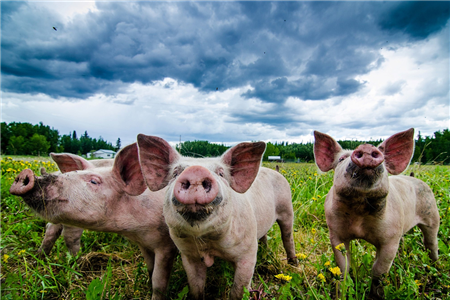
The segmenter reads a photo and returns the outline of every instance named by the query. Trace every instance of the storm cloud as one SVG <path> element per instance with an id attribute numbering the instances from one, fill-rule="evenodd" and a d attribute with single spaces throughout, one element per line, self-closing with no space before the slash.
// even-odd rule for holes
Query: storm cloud
<path id="1" fill-rule="evenodd" d="M 84 101 L 100 95 L 111 98 L 112 102 L 131 106 L 137 103 L 136 95 L 117 100 L 117 95 L 129 93 L 131 84 L 153 85 L 170 78 L 184 85 L 190 85 L 203 95 L 231 90 L 237 91 L 241 103 L 253 100 L 269 106 L 263 110 L 250 107 L 245 111 L 228 109 L 230 122 L 257 123 L 282 130 L 299 121 L 292 113 L 288 100 L 294 98 L 303 101 L 325 101 L 332 99 L 336 104 L 368 88 L 364 77 L 381 68 L 387 62 L 383 51 L 395 51 L 428 41 L 448 27 L 450 2 L 437 2 L 176 2 L 97 2 L 93 11 L 76 14 L 69 20 L 57 12 L 35 2 L 23 2 L 1 1 L 2 33 L 1 39 L 2 91 L 13 94 L 43 95 L 65 101 Z M 387 84 L 380 90 L 383 95 L 397 95 L 408 85 L 406 81 L 398 79 Z M 345 122 L 344 126 L 357 126 L 357 121 Z M 146 99 L 149 105 L 157 100 Z"/>

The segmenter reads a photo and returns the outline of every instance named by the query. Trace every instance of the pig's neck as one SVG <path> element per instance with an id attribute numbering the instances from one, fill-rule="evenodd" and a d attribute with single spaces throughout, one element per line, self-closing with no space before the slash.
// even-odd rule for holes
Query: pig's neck
<path id="1" fill-rule="evenodd" d="M 334 187 L 334 194 L 335 202 L 339 209 L 344 211 L 350 214 L 354 214 L 359 216 L 366 215 L 372 215 L 374 216 L 383 214 L 385 210 L 388 191 L 383 185 L 375 189 L 371 189 L 366 191 L 361 190 L 357 188 L 345 186 L 346 187 Z"/>
<path id="2" fill-rule="evenodd" d="M 125 194 L 118 200 L 109 201 L 105 206 L 104 213 L 90 229 L 98 231 L 118 233 L 132 240 L 136 240 L 139 239 L 139 235 L 144 235 L 159 225 L 163 219 L 162 214 L 162 207 L 152 199 L 151 199 L 145 193 L 139 196 L 129 196 Z"/>

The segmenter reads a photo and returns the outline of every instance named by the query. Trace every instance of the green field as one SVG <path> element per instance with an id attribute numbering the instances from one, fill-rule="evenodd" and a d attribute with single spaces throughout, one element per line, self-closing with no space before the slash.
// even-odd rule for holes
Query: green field
<path id="1" fill-rule="evenodd" d="M 27 167 L 38 173 L 42 165 L 50 172 L 58 169 L 48 158 L 3 156 L 1 163 L 1 295 L 2 299 L 150 299 L 151 289 L 144 261 L 137 247 L 120 236 L 115 234 L 85 231 L 81 241 L 82 249 L 76 257 L 69 255 L 62 239 L 58 240 L 49 257 L 41 259 L 36 257 L 36 252 L 42 240 L 46 222 L 35 216 L 20 198 L 9 195 L 9 188 L 16 175 Z M 332 173 L 321 174 L 314 164 L 280 164 L 280 170 L 291 185 L 295 213 L 294 236 L 300 264 L 297 268 L 287 265 L 278 227 L 274 225 L 268 235 L 268 246 L 260 245 L 252 286 L 253 291 L 246 292 L 245 299 L 335 299 L 337 293 L 346 294 L 347 299 L 367 299 L 370 286 L 370 273 L 375 254 L 375 247 L 363 241 L 354 241 L 351 245 L 353 256 L 351 275 L 344 283 L 340 278 L 329 241 L 324 212 L 324 199 L 332 183 Z M 413 165 L 405 173 L 414 171 L 415 175 L 429 184 L 435 194 L 441 218 L 441 225 L 439 233 L 439 259 L 437 263 L 431 262 L 422 243 L 422 235 L 419 229 L 415 228 L 405 235 L 389 274 L 384 278 L 386 299 L 446 299 L 450 297 L 450 168 L 445 166 L 425 166 Z M 207 299 L 226 299 L 232 284 L 234 271 L 229 263 L 218 259 L 208 271 L 207 286 Z M 171 275 L 168 299 L 187 299 L 187 277 L 178 256 Z M 274 169 L 276 164 L 263 164 Z"/>

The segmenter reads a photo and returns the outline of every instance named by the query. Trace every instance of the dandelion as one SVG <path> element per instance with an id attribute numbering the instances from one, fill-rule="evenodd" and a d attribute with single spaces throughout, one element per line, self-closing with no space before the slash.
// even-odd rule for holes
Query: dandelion
<path id="1" fill-rule="evenodd" d="M 321 198 L 321 196 L 319 195 L 316 196 L 319 198 Z"/>
<path id="2" fill-rule="evenodd" d="M 324 283 L 326 282 L 325 276 L 321 273 L 317 276 L 318 278 L 318 279 Z"/>
<path id="3" fill-rule="evenodd" d="M 312 243 L 314 243 L 315 242 L 313 238 L 311 238 L 310 241 Z"/>
<path id="4" fill-rule="evenodd" d="M 332 264 L 330 263 L 332 262 L 329 261 L 325 262 L 324 266 L 327 267 L 328 267 Z"/>
<path id="5" fill-rule="evenodd" d="M 312 234 L 316 234 L 316 229 L 314 228 L 311 229 Z"/>
<path id="6" fill-rule="evenodd" d="M 307 177 L 311 180 L 312 180 L 312 177 Z"/>
<path id="7" fill-rule="evenodd" d="M 332 272 L 333 275 L 340 276 L 342 274 L 340 268 L 337 266 L 333 268 L 328 269 Z"/>
<path id="8" fill-rule="evenodd" d="M 317 173 L 314 173 L 314 176 L 317 176 Z"/>
<path id="9" fill-rule="evenodd" d="M 423 284 L 418 280 L 415 280 L 415 283 L 418 287 Z"/>
<path id="10" fill-rule="evenodd" d="M 314 197 L 311 199 L 314 201 L 318 200 Z"/>
<path id="11" fill-rule="evenodd" d="M 7 262 L 10 256 L 6 254 L 5 255 L 4 253 L 3 258 L 4 263 L 8 263 Z"/>
<path id="12" fill-rule="evenodd" d="M 299 254 L 295 254 L 297 255 L 295 256 L 301 260 L 303 260 L 307 258 L 307 256 L 306 255 L 302 253 L 297 253 Z"/>
<path id="13" fill-rule="evenodd" d="M 339 251 L 343 253 L 347 252 L 346 251 L 344 243 L 340 243 L 342 244 L 337 245 L 335 248 Z"/>
<path id="14" fill-rule="evenodd" d="M 276 278 L 287 282 L 291 281 L 292 277 L 292 276 L 281 274 L 277 274 L 279 275 L 275 275 Z"/>
<path id="15" fill-rule="evenodd" d="M 26 251 L 27 250 L 20 250 L 18 253 L 19 256 L 24 254 Z"/>

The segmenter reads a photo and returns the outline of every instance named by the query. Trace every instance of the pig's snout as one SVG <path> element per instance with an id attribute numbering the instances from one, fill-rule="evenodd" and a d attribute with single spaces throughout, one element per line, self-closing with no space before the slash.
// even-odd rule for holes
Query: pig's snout
<path id="1" fill-rule="evenodd" d="M 175 198 L 181 203 L 185 205 L 197 204 L 206 205 L 214 201 L 218 195 L 219 189 L 217 181 L 208 169 L 200 166 L 191 166 L 184 170 L 176 181 L 174 191 Z"/>
<path id="2" fill-rule="evenodd" d="M 14 195 L 19 196 L 23 195 L 27 193 L 31 190 L 33 189 L 35 182 L 35 177 L 33 171 L 29 169 L 24 169 L 15 179 L 15 180 L 10 189 L 10 193 Z"/>
<path id="3" fill-rule="evenodd" d="M 363 169 L 368 168 L 372 169 L 378 167 L 384 160 L 384 156 L 378 148 L 372 145 L 368 144 L 364 144 L 357 147 L 353 152 L 351 156 L 351 159 L 354 164 Z"/>

